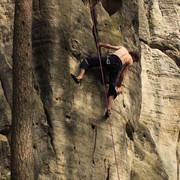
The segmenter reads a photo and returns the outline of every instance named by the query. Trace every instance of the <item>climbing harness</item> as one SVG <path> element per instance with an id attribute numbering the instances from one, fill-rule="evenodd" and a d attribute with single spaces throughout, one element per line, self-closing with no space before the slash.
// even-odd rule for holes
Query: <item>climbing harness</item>
<path id="1" fill-rule="evenodd" d="M 97 48 L 100 65 L 101 73 L 104 89 L 105 95 L 106 104 L 108 110 L 108 102 L 107 95 L 107 94 L 105 82 L 104 77 L 102 65 L 101 60 L 100 52 L 98 44 L 97 29 L 96 29 L 94 16 L 91 0 L 89 0 L 90 7 L 91 11 L 91 16 L 93 24 L 95 37 L 95 40 L 97 44 Z M 118 180 L 120 180 L 118 165 L 116 154 L 116 151 L 115 146 L 113 133 L 111 119 L 110 121 L 110 117 L 109 117 L 109 121 L 111 133 L 112 141 L 114 152 L 115 159 L 116 165 L 117 170 Z M 106 42 L 108 42 L 107 37 L 105 31 L 104 32 L 106 38 Z M 106 63 L 110 63 L 110 61 L 108 57 Z M 101 12 L 101 8 L 99 3 L 99 8 Z M 102 20 L 102 15 L 101 17 L 101 22 Z M 108 115 L 109 115 L 109 111 L 108 111 Z M 97 2 L 98 4 L 98 1 Z M 105 30 L 105 27 L 104 28 Z"/>
<path id="2" fill-rule="evenodd" d="M 107 56 L 106 64 L 110 64 L 109 56 Z"/>

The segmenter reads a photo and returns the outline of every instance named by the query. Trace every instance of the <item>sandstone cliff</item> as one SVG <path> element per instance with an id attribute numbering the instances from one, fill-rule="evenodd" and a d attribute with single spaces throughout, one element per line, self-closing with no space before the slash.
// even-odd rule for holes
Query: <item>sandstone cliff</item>
<path id="1" fill-rule="evenodd" d="M 90 71 L 86 74 L 81 86 L 74 84 L 69 73 L 77 73 L 79 64 L 84 57 L 97 54 L 89 5 L 89 0 L 33 0 L 33 57 L 34 71 L 33 75 L 34 81 L 34 110 L 33 115 L 35 174 L 35 179 L 43 180 L 52 179 L 73 179 L 113 180 L 118 179 L 110 129 L 110 122 L 103 119 L 103 114 L 106 107 L 100 72 L 98 69 Z M 180 26 L 179 21 L 180 17 L 180 2 L 176 0 L 125 0 L 102 0 L 100 4 L 92 0 L 99 41 L 112 43 L 116 45 L 121 44 L 131 50 L 139 51 L 141 55 L 141 61 L 134 64 L 127 74 L 123 83 L 123 94 L 118 97 L 113 106 L 111 120 L 118 164 L 120 179 L 125 180 L 130 179 L 151 180 L 168 179 L 173 180 L 180 179 L 180 94 Z M 14 0 L 1 0 L 0 5 L 0 112 L 0 180 L 9 176 L 10 156 L 9 152 L 12 97 L 12 45 Z"/>

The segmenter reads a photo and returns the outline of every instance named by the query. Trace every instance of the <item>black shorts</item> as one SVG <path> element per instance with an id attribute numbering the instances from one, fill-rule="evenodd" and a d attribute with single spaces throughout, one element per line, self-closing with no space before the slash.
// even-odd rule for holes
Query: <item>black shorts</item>
<path id="1" fill-rule="evenodd" d="M 114 100 L 117 96 L 117 93 L 115 88 L 117 84 L 118 78 L 119 73 L 122 67 L 122 63 L 119 57 L 113 54 L 112 55 L 103 57 L 101 57 L 101 61 L 102 67 L 106 68 L 109 73 L 109 84 L 108 97 L 110 96 L 114 96 Z M 90 68 L 96 67 L 100 67 L 100 64 L 99 57 L 88 57 L 84 59 L 80 66 L 80 68 L 84 69 L 85 71 L 89 69 Z"/>

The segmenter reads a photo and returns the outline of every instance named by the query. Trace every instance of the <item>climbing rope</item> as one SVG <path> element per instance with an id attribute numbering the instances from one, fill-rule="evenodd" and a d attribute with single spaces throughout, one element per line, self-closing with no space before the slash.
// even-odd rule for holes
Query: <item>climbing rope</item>
<path id="1" fill-rule="evenodd" d="M 101 73 L 103 84 L 105 97 L 107 109 L 108 109 L 108 103 L 107 94 L 105 82 L 104 77 L 102 65 L 101 60 L 100 51 L 98 43 L 97 30 L 95 24 L 94 14 L 93 11 L 91 0 L 89 0 L 91 12 L 91 16 L 93 24 L 95 37 L 95 40 L 97 44 L 97 48 L 98 54 L 100 65 Z M 117 170 L 118 180 L 120 180 L 119 171 L 117 159 L 115 146 L 113 133 L 111 119 L 110 121 L 110 116 L 109 118 L 110 129 L 111 133 L 112 141 L 114 152 L 115 159 L 116 165 Z M 106 34 L 105 34 L 106 40 L 106 42 L 108 42 Z M 99 3 L 99 8 L 101 12 L 101 8 Z M 108 110 L 108 114 L 110 115 L 109 112 Z M 101 19 L 102 21 L 102 17 L 101 15 Z M 105 31 L 103 32 L 105 33 Z M 104 28 L 105 30 L 105 27 Z"/>
<path id="2" fill-rule="evenodd" d="M 105 29 L 105 23 L 103 23 L 103 17 L 102 19 L 103 15 L 102 17 L 102 11 L 100 3 L 99 4 L 98 0 L 97 1 L 97 5 L 98 3 L 99 10 L 101 14 L 100 13 L 101 20 L 103 27 L 104 36 L 107 44 L 109 41 L 108 42 L 108 37 L 106 33 L 106 29 L 105 31 L 106 27 Z M 109 48 L 107 52 L 108 54 L 109 56 Z"/>

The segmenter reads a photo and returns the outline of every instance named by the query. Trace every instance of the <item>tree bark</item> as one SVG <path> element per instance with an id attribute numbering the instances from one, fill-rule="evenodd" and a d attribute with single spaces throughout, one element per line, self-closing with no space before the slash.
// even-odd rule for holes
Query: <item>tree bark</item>
<path id="1" fill-rule="evenodd" d="M 32 101 L 33 94 L 32 73 L 32 20 L 32 0 L 15 0 L 15 13 L 14 26 L 13 49 L 13 97 L 12 118 L 11 141 L 11 179 L 16 180 L 30 180 L 34 179 L 34 171 L 32 139 L 32 116 L 33 112 Z"/>

